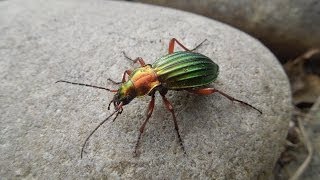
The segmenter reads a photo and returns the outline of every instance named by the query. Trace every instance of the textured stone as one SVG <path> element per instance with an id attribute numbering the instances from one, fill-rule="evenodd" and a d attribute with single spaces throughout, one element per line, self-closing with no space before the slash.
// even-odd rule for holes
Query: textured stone
<path id="1" fill-rule="evenodd" d="M 1 80 L 0 98 L 1 128 L 0 154 L 0 176 L 10 178 L 37 178 L 41 179 L 88 178 L 115 178 L 200 179 L 208 178 L 219 179 L 244 179 L 269 178 L 284 141 L 291 112 L 289 87 L 287 79 L 276 59 L 261 43 L 241 32 L 224 24 L 192 14 L 153 6 L 129 3 L 97 0 L 91 1 L 12 1 L 0 1 L 0 73 Z M 219 95 L 198 96 L 183 92 L 170 92 L 168 96 L 175 108 L 182 138 L 188 155 L 184 156 L 177 139 L 170 113 L 166 111 L 158 95 L 154 114 L 146 128 L 139 151 L 140 157 L 133 157 L 133 152 L 139 128 L 145 117 L 146 108 L 150 97 L 138 98 L 124 108 L 124 111 L 114 123 L 107 123 L 94 134 L 86 147 L 84 158 L 80 160 L 80 152 L 83 141 L 93 128 L 108 115 L 107 106 L 113 95 L 102 90 L 64 84 L 54 84 L 60 79 L 93 84 L 108 87 L 117 88 L 106 80 L 110 78 L 120 80 L 124 70 L 132 68 L 132 64 L 123 57 L 122 50 L 132 57 L 142 56 L 148 64 L 167 53 L 168 42 L 171 37 L 176 37 L 188 47 L 193 47 L 204 39 L 209 40 L 197 50 L 213 59 L 220 67 L 220 75 L 213 86 L 238 98 L 246 101 L 262 110 L 262 115 L 251 109 L 236 103 L 232 103 Z"/>

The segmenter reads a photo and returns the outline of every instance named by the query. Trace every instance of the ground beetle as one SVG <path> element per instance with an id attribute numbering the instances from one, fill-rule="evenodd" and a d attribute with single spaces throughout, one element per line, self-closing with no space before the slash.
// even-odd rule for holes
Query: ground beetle
<path id="1" fill-rule="evenodd" d="M 136 97 L 148 95 L 151 96 L 147 112 L 147 116 L 140 129 L 139 135 L 135 147 L 134 154 L 136 155 L 142 133 L 143 133 L 146 125 L 153 112 L 155 101 L 155 92 L 159 91 L 165 106 L 172 115 L 175 128 L 182 149 L 185 155 L 186 153 L 179 131 L 178 125 L 172 104 L 168 100 L 165 95 L 170 90 L 185 90 L 195 94 L 206 95 L 218 93 L 232 101 L 235 101 L 250 107 L 262 114 L 262 111 L 243 101 L 234 98 L 229 95 L 214 88 L 204 86 L 216 80 L 219 72 L 219 66 L 209 58 L 199 53 L 192 52 L 196 49 L 206 40 L 191 50 L 187 48 L 174 38 L 170 40 L 168 51 L 168 54 L 158 59 L 152 64 L 145 64 L 144 60 L 140 57 L 133 60 L 124 53 L 125 57 L 135 63 L 138 63 L 142 66 L 133 70 L 126 70 L 123 75 L 121 82 L 116 82 L 110 79 L 109 80 L 116 84 L 121 84 L 118 90 L 113 90 L 106 88 L 92 85 L 61 80 L 56 82 L 61 82 L 90 87 L 106 90 L 115 93 L 114 97 L 109 104 L 108 109 L 113 102 L 115 110 L 91 132 L 85 140 L 81 150 L 81 158 L 83 157 L 84 147 L 89 139 L 98 128 L 115 114 L 113 121 L 123 112 L 123 106 L 128 104 Z M 180 51 L 174 52 L 174 46 L 176 42 L 180 46 L 186 51 Z M 126 79 L 126 74 L 129 77 Z"/>

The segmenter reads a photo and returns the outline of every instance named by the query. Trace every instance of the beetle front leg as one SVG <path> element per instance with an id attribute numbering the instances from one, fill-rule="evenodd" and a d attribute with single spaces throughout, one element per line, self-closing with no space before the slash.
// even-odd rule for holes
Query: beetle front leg
<path id="1" fill-rule="evenodd" d="M 172 105 L 165 96 L 166 95 L 161 94 L 164 104 L 166 107 L 168 111 L 170 111 L 173 117 L 174 124 L 175 128 L 179 141 L 181 147 L 184 153 L 185 155 L 186 153 L 183 143 L 181 136 L 180 136 L 178 124 L 176 118 L 174 111 L 174 109 Z"/>
<path id="2" fill-rule="evenodd" d="M 134 155 L 137 156 L 137 151 L 140 141 L 142 135 L 144 131 L 146 125 L 153 112 L 155 103 L 155 96 L 153 93 L 151 101 L 150 100 L 147 112 L 147 116 L 144 122 L 140 128 L 139 133 L 139 134 L 136 144 L 134 152 Z"/>
<path id="3" fill-rule="evenodd" d="M 132 71 L 131 70 L 127 70 L 123 73 L 122 82 L 122 83 L 126 82 L 126 73 L 129 77 L 131 75 Z"/>
<path id="4" fill-rule="evenodd" d="M 190 89 L 186 91 L 188 91 L 196 94 L 203 95 L 208 95 L 212 94 L 216 92 L 220 94 L 225 97 L 231 101 L 235 101 L 247 106 L 248 106 L 254 109 L 260 113 L 261 115 L 262 113 L 262 111 L 253 106 L 246 102 L 236 99 L 233 97 L 225 93 L 214 88 L 204 88 L 200 89 L 195 89 L 197 90 Z"/>
<path id="5" fill-rule="evenodd" d="M 118 85 L 122 83 L 123 82 L 118 82 L 113 80 L 110 78 L 107 79 L 107 80 L 116 85 Z"/>
<path id="6" fill-rule="evenodd" d="M 129 77 L 132 72 L 131 70 L 126 70 L 123 74 L 122 81 L 121 82 L 117 82 L 109 78 L 107 80 L 111 81 L 113 84 L 118 84 L 116 85 L 126 82 L 126 77 L 125 79 L 126 75 L 126 73 Z"/>

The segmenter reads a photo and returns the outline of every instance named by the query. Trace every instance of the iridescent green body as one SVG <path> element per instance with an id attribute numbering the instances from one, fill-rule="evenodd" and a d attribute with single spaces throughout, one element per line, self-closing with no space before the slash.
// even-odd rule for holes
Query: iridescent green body
<path id="1" fill-rule="evenodd" d="M 158 59 L 151 65 L 149 64 L 145 64 L 140 67 L 133 70 L 130 74 L 127 80 L 123 82 L 114 98 L 114 102 L 123 102 L 124 105 L 129 103 L 133 99 L 138 96 L 151 95 L 155 93 L 158 90 L 164 93 L 169 90 L 187 90 L 200 88 L 216 80 L 219 73 L 219 66 L 209 58 L 201 54 L 189 51 L 178 51 L 176 52 L 170 53 Z"/>
<path id="2" fill-rule="evenodd" d="M 180 90 L 184 89 L 200 87 L 208 84 L 216 80 L 219 73 L 219 66 L 215 63 L 209 58 L 201 54 L 189 51 L 178 51 L 164 56 L 155 61 L 152 65 L 152 67 L 158 78 L 161 83 L 161 85 L 169 90 Z"/>

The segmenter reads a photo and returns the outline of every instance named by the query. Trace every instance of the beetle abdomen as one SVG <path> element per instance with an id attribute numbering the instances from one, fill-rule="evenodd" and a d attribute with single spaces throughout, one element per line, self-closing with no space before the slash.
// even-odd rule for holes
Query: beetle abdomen
<path id="1" fill-rule="evenodd" d="M 217 78 L 219 71 L 219 66 L 216 64 L 209 58 L 201 54 L 187 51 L 179 51 L 162 57 L 155 62 L 152 66 L 160 81 L 166 88 L 178 90 L 179 89 L 183 89 L 197 87 L 206 85 L 212 82 Z"/>

